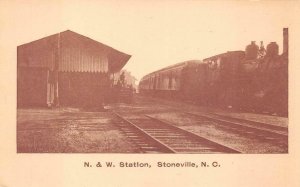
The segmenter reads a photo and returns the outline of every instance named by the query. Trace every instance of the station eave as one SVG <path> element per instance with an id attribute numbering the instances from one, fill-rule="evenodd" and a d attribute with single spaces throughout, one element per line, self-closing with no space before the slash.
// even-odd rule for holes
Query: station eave
<path id="1" fill-rule="evenodd" d="M 49 48 L 53 48 L 54 47 L 53 42 L 51 43 L 45 44 L 48 42 L 48 38 L 52 38 L 52 39 L 57 40 L 57 38 L 71 38 L 67 36 L 69 36 L 77 42 L 80 43 L 84 43 L 84 45 L 91 45 L 96 48 L 100 51 L 105 51 L 106 55 L 107 53 L 109 68 L 109 72 L 113 73 L 116 72 L 120 71 L 126 64 L 131 57 L 131 55 L 126 54 L 111 47 L 95 40 L 70 30 L 67 30 L 62 32 L 48 36 L 26 43 L 18 46 L 18 49 L 21 48 L 32 46 L 38 46 L 43 44 L 43 47 Z"/>

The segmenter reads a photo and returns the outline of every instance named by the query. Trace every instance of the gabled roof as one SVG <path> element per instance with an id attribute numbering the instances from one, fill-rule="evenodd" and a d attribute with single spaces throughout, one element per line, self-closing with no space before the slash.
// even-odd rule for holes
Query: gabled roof
<path id="1" fill-rule="evenodd" d="M 131 55 L 126 54 L 111 47 L 95 40 L 77 33 L 70 30 L 68 30 L 52 35 L 18 46 L 18 52 L 20 51 L 20 60 L 18 54 L 18 62 L 19 60 L 23 63 L 22 58 L 34 57 L 37 59 L 47 59 L 46 62 L 41 62 L 42 64 L 35 64 L 35 66 L 49 67 L 53 67 L 53 63 L 54 59 L 50 60 L 51 57 L 50 52 L 54 53 L 58 45 L 58 40 L 63 46 L 67 46 L 71 48 L 76 47 L 80 47 L 83 49 L 89 50 L 98 53 L 105 53 L 107 57 L 108 63 L 108 68 L 110 72 L 116 72 L 122 69 L 129 59 L 130 59 Z M 70 66 L 74 66 L 70 60 Z"/>
<path id="2" fill-rule="evenodd" d="M 76 36 L 80 39 L 83 40 L 88 43 L 94 43 L 97 47 L 101 48 L 107 52 L 108 53 L 109 63 L 110 70 L 113 72 L 116 72 L 122 69 L 130 58 L 131 58 L 131 55 L 129 55 L 113 48 L 109 46 L 97 41 L 83 35 L 77 33 L 70 30 L 67 30 L 63 32 L 60 34 L 64 34 L 64 33 L 68 34 L 72 34 Z"/>

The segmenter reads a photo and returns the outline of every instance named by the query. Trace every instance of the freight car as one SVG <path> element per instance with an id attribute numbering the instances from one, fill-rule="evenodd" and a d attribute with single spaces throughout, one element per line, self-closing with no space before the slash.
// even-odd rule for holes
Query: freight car
<path id="1" fill-rule="evenodd" d="M 262 41 L 260 48 L 253 42 L 246 47 L 245 51 L 231 51 L 210 57 L 203 60 L 193 60 L 180 63 L 167 67 L 144 76 L 139 83 L 139 90 L 141 94 L 172 99 L 185 100 L 198 104 L 209 106 L 227 107 L 245 111 L 274 113 L 286 116 L 288 115 L 288 31 L 286 27 L 284 30 L 283 54 L 279 55 L 278 45 L 274 42 L 270 43 L 265 51 Z"/>

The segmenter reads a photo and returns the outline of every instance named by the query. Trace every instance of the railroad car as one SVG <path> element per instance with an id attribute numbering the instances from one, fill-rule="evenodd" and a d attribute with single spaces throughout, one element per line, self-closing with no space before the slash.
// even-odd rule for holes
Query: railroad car
<path id="1" fill-rule="evenodd" d="M 187 61 L 173 65 L 151 73 L 143 77 L 140 82 L 139 87 L 141 93 L 156 96 L 183 99 L 196 103 L 215 104 L 223 102 L 228 103 L 229 97 L 233 98 L 233 94 L 232 92 L 237 85 L 236 81 L 237 79 L 237 73 L 241 59 L 245 56 L 243 51 L 233 51 L 213 56 L 214 57 L 207 58 L 202 61 L 196 60 Z"/>
<path id="2" fill-rule="evenodd" d="M 184 68 L 193 66 L 194 68 L 198 63 L 202 62 L 198 60 L 189 60 L 191 61 L 187 61 L 176 64 L 159 70 L 151 73 L 147 75 L 142 78 L 139 84 L 139 89 L 140 93 L 155 96 L 164 97 L 175 98 L 182 97 L 181 93 L 182 89 L 185 84 L 182 84 L 183 81 L 182 76 L 183 70 Z"/>
<path id="3" fill-rule="evenodd" d="M 208 105 L 217 105 L 226 107 L 227 106 L 232 107 L 233 105 L 237 105 L 237 89 L 239 85 L 239 75 L 241 67 L 241 63 L 242 59 L 246 56 L 244 51 L 229 51 L 229 52 L 217 55 L 204 59 L 203 62 L 208 65 L 206 76 L 206 83 L 207 87 L 206 88 L 207 95 L 204 99 Z"/>
<path id="4" fill-rule="evenodd" d="M 155 96 L 172 99 L 186 100 L 197 104 L 222 107 L 231 108 L 245 111 L 274 113 L 285 116 L 289 115 L 288 114 L 288 31 L 286 27 L 284 30 L 283 54 L 279 55 L 278 45 L 274 42 L 270 43 L 265 51 L 262 41 L 259 48 L 253 40 L 246 48 L 245 51 L 231 51 L 204 59 L 202 61 L 198 60 L 187 61 L 170 66 L 151 73 L 143 77 L 139 84 L 139 90 L 141 94 Z"/>

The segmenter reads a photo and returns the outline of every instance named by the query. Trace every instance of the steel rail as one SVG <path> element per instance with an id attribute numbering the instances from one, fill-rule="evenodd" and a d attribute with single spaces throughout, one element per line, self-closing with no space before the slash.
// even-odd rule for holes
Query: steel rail
<path id="1" fill-rule="evenodd" d="M 269 130 L 256 127 L 249 125 L 243 124 L 236 122 L 230 121 L 223 119 L 221 119 L 205 115 L 197 114 L 188 112 L 184 112 L 187 114 L 192 115 L 196 117 L 203 118 L 216 122 L 219 125 L 221 125 L 228 128 L 231 126 L 239 127 L 241 131 L 242 130 L 245 129 L 256 132 L 260 132 L 262 134 L 266 134 L 276 138 L 280 138 L 285 139 L 289 137 L 285 134 L 277 132 L 269 131 Z M 256 136 L 259 136 L 259 134 L 256 134 Z M 226 125 L 226 124 L 230 126 L 228 127 Z"/>
<path id="2" fill-rule="evenodd" d="M 144 135 L 148 138 L 157 143 L 168 153 L 176 153 L 176 151 L 159 140 L 158 140 L 142 129 L 133 123 L 126 119 L 116 112 L 113 112 L 113 113 L 128 124 L 129 124 Z M 158 149 L 162 149 L 160 148 L 158 147 Z"/>
<path id="3" fill-rule="evenodd" d="M 241 153 L 241 152 L 234 149 L 220 144 L 216 142 L 200 136 L 199 135 L 181 128 L 173 125 L 173 124 L 170 123 L 153 117 L 148 115 L 145 115 L 145 116 L 158 122 L 176 130 L 177 131 L 181 132 L 185 134 L 189 137 L 197 140 L 204 141 L 222 151 L 230 153 Z"/>

